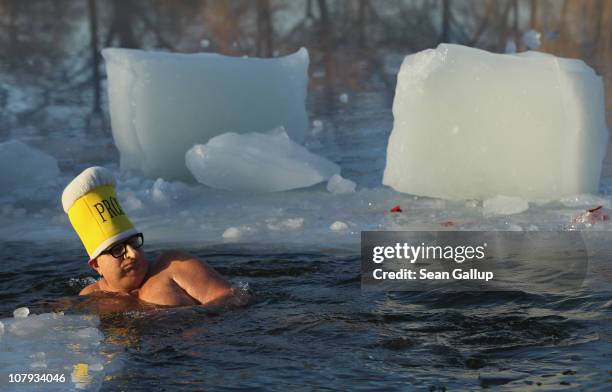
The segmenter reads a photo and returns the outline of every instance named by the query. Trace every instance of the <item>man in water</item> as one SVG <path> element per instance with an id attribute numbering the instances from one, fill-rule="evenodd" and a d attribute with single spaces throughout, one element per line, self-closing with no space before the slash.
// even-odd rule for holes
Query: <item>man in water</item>
<path id="1" fill-rule="evenodd" d="M 79 295 L 86 295 L 94 293 L 113 293 L 132 297 L 149 303 L 161 305 L 179 305 L 218 304 L 232 295 L 232 286 L 211 267 L 204 262 L 186 253 L 178 251 L 164 252 L 152 265 L 147 262 L 142 251 L 144 240 L 143 234 L 136 230 L 125 214 L 118 201 L 114 190 L 115 180 L 108 170 L 100 167 L 93 167 L 85 170 L 70 183 L 63 192 L 62 203 L 65 211 L 90 256 L 89 265 L 101 275 L 101 280 L 82 289 Z"/>

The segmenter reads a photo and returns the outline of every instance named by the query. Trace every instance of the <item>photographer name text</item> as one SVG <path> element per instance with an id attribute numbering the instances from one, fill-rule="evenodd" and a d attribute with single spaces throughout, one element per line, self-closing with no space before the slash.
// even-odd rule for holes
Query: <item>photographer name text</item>
<path id="1" fill-rule="evenodd" d="M 414 268 L 414 263 L 427 261 L 463 263 L 467 261 L 476 262 L 483 260 L 486 256 L 485 251 L 488 243 L 472 246 L 446 246 L 421 244 L 416 246 L 405 243 L 397 243 L 393 246 L 375 246 L 372 250 L 372 263 L 379 264 L 388 262 L 408 264 L 409 268 L 403 268 L 388 270 L 381 268 L 372 269 L 372 277 L 376 280 L 452 280 L 489 281 L 494 278 L 494 273 L 490 271 L 483 271 L 476 268 L 456 268 L 451 271 L 432 271 L 426 268 Z"/>

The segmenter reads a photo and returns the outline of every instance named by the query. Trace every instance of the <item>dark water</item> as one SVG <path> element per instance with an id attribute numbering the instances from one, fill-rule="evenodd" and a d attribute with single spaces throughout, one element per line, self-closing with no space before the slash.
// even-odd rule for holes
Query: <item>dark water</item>
<path id="1" fill-rule="evenodd" d="M 123 356 L 120 368 L 108 374 L 100 390 L 172 390 L 386 390 L 469 390 L 492 387 L 496 390 L 609 390 L 612 386 L 610 380 L 612 345 L 610 286 L 586 282 L 600 288 L 586 288 L 570 295 L 531 294 L 523 292 L 483 293 L 368 293 L 360 291 L 360 254 L 347 252 L 321 253 L 285 253 L 273 250 L 250 254 L 242 248 L 190 248 L 191 252 L 206 260 L 235 283 L 248 284 L 254 296 L 249 306 L 228 309 L 207 309 L 199 307 L 169 308 L 141 311 L 114 312 L 95 310 L 91 302 L 74 297 L 85 283 L 83 279 L 92 275 L 85 262 L 83 250 L 67 244 L 4 243 L 0 268 L 0 317 L 10 317 L 17 306 L 29 306 L 33 313 L 63 310 L 67 313 L 99 313 L 106 343 L 116 346 Z M 610 272 L 607 264 L 598 269 Z"/>

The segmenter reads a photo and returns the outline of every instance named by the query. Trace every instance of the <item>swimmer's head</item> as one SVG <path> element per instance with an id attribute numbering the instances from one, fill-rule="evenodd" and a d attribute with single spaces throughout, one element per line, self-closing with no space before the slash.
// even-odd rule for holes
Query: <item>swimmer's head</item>
<path id="1" fill-rule="evenodd" d="M 142 233 L 137 234 L 116 242 L 103 251 L 96 257 L 89 260 L 89 265 L 99 273 L 104 278 L 108 291 L 129 292 L 141 286 L 148 271 L 148 264 L 143 255 L 142 248 L 144 241 Z"/>
<path id="2" fill-rule="evenodd" d="M 136 229 L 122 209 L 115 193 L 115 179 L 111 172 L 101 167 L 90 167 L 73 179 L 65 189 L 62 195 L 62 202 L 64 210 L 68 215 L 71 223 L 81 240 L 91 260 L 97 257 L 111 246 L 138 233 Z"/>

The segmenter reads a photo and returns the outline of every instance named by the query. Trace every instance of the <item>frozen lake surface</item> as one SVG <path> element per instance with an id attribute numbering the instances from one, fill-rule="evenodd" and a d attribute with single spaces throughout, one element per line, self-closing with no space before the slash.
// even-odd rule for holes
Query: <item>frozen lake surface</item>
<path id="1" fill-rule="evenodd" d="M 109 135 L 93 135 L 84 141 L 69 133 L 20 135 L 21 140 L 50 154 L 58 160 L 61 174 L 56 180 L 41 189 L 9 189 L 0 196 L 2 202 L 0 236 L 4 240 L 68 240 L 77 238 L 61 208 L 59 199 L 64 186 L 84 168 L 96 164 L 108 167 L 118 175 L 118 195 L 128 215 L 145 234 L 148 241 L 183 242 L 199 245 L 231 242 L 265 244 L 283 247 L 299 246 L 309 250 L 357 246 L 361 230 L 610 230 L 610 221 L 586 215 L 588 210 L 602 205 L 605 215 L 611 203 L 612 173 L 606 160 L 598 194 L 567 197 L 546 203 L 527 203 L 520 200 L 452 201 L 401 194 L 381 184 L 386 154 L 386 145 L 393 121 L 388 92 L 383 90 L 353 95 L 345 104 L 338 97 L 331 107 L 324 97 L 312 92 L 309 104 L 311 128 L 306 137 L 305 145 L 309 150 L 334 162 L 341 167 L 343 177 L 357 183 L 356 192 L 345 194 L 330 194 L 324 183 L 308 188 L 272 193 L 246 193 L 215 190 L 196 183 L 169 182 L 162 179 L 146 179 L 131 173 L 119 173 L 117 154 Z M 403 213 L 390 213 L 390 209 L 399 203 Z M 222 236 L 229 228 L 236 235 Z M 345 224 L 331 227 L 337 221 Z"/>

